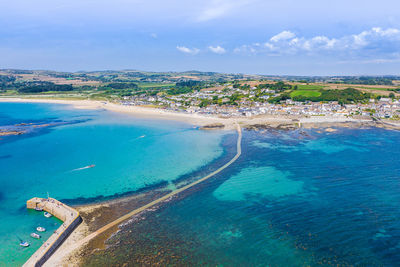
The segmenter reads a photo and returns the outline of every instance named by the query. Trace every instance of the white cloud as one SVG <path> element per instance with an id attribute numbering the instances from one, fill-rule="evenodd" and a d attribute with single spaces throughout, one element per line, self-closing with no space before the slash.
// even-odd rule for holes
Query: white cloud
<path id="1" fill-rule="evenodd" d="M 213 47 L 215 46 L 209 46 L 208 49 L 212 52 L 218 54 L 222 54 L 226 53 L 226 49 L 222 48 L 224 47 L 219 46 Z"/>
<path id="2" fill-rule="evenodd" d="M 369 56 L 366 50 L 373 50 L 377 55 L 392 54 L 398 52 L 398 47 L 400 47 L 400 30 L 393 28 L 383 29 L 378 27 L 374 27 L 369 30 L 363 31 L 361 33 L 343 36 L 339 38 L 332 38 L 321 35 L 307 38 L 307 37 L 296 36 L 293 32 L 286 30 L 270 38 L 262 47 L 257 44 L 259 43 L 243 45 L 233 50 L 238 53 L 266 53 L 271 55 L 292 54 L 304 54 L 328 53 L 357 54 Z"/>
<path id="3" fill-rule="evenodd" d="M 283 41 L 294 38 L 296 36 L 293 32 L 289 31 L 284 31 L 270 38 L 270 41 L 275 42 Z"/>
<path id="4" fill-rule="evenodd" d="M 183 46 L 179 46 L 175 47 L 181 52 L 188 54 L 190 54 L 195 55 L 199 53 L 201 51 L 197 48 L 190 48 Z"/>
<path id="5" fill-rule="evenodd" d="M 352 45 L 356 47 L 363 47 L 377 41 L 388 40 L 396 40 L 396 39 L 400 41 L 400 30 L 394 28 L 390 28 L 385 30 L 379 27 L 375 27 L 370 30 L 366 31 L 364 31 L 358 34 L 352 35 L 353 40 L 353 44 Z"/>

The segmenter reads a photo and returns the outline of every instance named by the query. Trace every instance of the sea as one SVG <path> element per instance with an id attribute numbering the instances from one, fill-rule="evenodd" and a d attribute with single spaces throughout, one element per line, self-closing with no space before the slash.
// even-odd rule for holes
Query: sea
<path id="1" fill-rule="evenodd" d="M 224 153 L 220 143 L 223 136 L 222 132 L 201 131 L 196 127 L 178 122 L 143 119 L 102 110 L 89 110 L 75 109 L 69 105 L 34 103 L 0 103 L 0 127 L 9 129 L 13 126 L 23 124 L 26 134 L 0 138 L 0 266 L 18 266 L 24 263 L 62 222 L 54 218 L 45 218 L 41 212 L 26 210 L 26 201 L 33 197 L 52 197 L 69 204 L 86 204 L 132 192 L 164 182 L 170 182 L 207 164 Z M 39 225 L 47 229 L 39 241 L 29 236 Z M 22 248 L 19 244 L 21 240 L 31 243 L 29 248 Z M 84 168 L 91 165 L 96 165 L 91 168 Z"/>
<path id="2" fill-rule="evenodd" d="M 400 266 L 400 131 L 377 128 L 336 128 L 334 132 L 321 129 L 276 130 L 270 129 L 243 131 L 242 156 L 228 168 L 182 196 L 152 211 L 145 212 L 140 220 L 132 220 L 122 226 L 106 243 L 106 249 L 97 251 L 84 260 L 83 266 L 127 266 L 148 265 L 175 266 Z M 137 118 L 104 110 L 81 110 L 68 105 L 28 103 L 0 103 L 0 128 L 27 123 L 34 123 L 26 134 L 0 138 L 0 215 L 0 266 L 17 266 L 22 264 L 61 223 L 56 218 L 45 218 L 41 212 L 27 210 L 24 203 L 32 197 L 54 197 L 69 204 L 90 203 L 116 197 L 161 183 L 171 183 L 182 178 L 209 172 L 230 160 L 235 153 L 237 133 L 230 131 L 205 131 L 191 125 L 172 121 Z M 39 225 L 48 229 L 41 240 L 34 240 L 29 235 Z M 20 240 L 28 240 L 32 246 L 26 248 L 19 247 Z M 81 169 L 94 163 L 94 168 Z"/>

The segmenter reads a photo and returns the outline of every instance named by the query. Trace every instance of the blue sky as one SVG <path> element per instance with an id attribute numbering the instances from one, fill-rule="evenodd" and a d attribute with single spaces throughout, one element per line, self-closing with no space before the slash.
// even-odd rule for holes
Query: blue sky
<path id="1" fill-rule="evenodd" d="M 109 1 L 96 0 L 15 0 L 0 2 L 0 68 L 50 69 L 63 71 L 119 69 L 133 69 L 155 71 L 176 71 L 191 70 L 289 75 L 331 75 L 400 74 L 400 2 L 393 0 L 372 1 L 368 0 L 304 0 L 300 1 L 288 0 L 118 0 Z"/>

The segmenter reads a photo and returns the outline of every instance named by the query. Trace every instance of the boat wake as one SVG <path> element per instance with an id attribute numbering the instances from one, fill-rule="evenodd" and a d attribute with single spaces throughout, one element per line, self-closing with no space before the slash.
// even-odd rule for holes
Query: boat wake
<path id="1" fill-rule="evenodd" d="M 95 167 L 95 165 L 93 164 L 91 165 L 90 165 L 83 167 L 71 170 L 74 171 L 78 171 L 87 169 Z"/>

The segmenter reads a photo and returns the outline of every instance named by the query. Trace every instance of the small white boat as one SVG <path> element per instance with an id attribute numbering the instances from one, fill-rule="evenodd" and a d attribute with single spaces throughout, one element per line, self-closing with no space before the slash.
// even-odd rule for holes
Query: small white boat
<path id="1" fill-rule="evenodd" d="M 30 244 L 26 241 L 21 241 L 20 244 L 20 246 L 24 247 L 28 247 Z"/>
<path id="2" fill-rule="evenodd" d="M 39 234 L 35 233 L 31 233 L 31 237 L 38 239 L 42 238 L 41 237 Z"/>
<path id="3" fill-rule="evenodd" d="M 53 215 L 47 212 L 44 212 L 44 216 L 47 218 L 53 217 L 51 216 Z"/>
<path id="4" fill-rule="evenodd" d="M 43 227 L 40 227 L 40 226 L 35 229 L 39 232 L 44 232 L 47 230 Z"/>
<path id="5" fill-rule="evenodd" d="M 41 207 L 35 207 L 35 210 L 38 211 L 43 211 L 43 208 Z"/>

